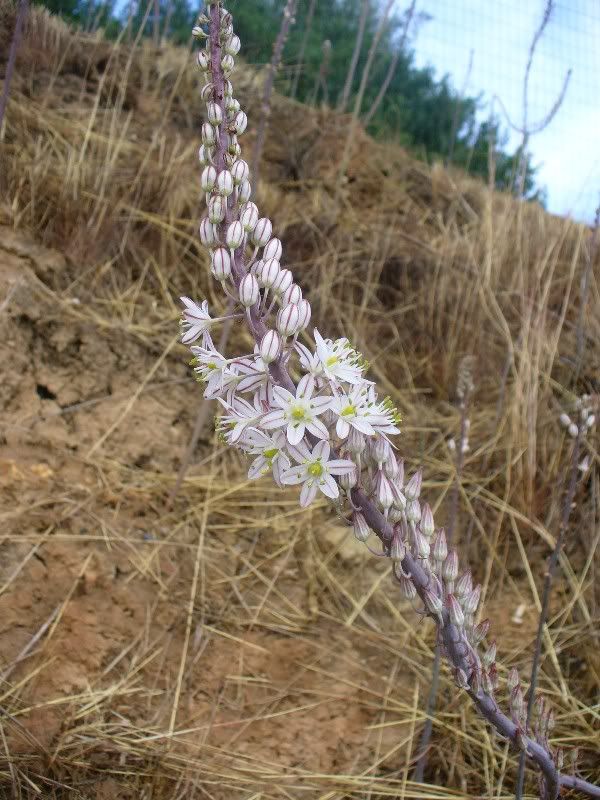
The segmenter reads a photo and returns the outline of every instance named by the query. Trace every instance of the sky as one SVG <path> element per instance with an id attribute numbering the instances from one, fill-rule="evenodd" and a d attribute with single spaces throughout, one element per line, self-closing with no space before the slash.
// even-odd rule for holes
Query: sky
<path id="1" fill-rule="evenodd" d="M 529 140 L 533 161 L 539 168 L 537 181 L 548 189 L 548 210 L 554 213 L 571 216 L 582 221 L 591 221 L 600 202 L 600 0 L 555 0 L 553 13 L 544 35 L 537 46 L 530 75 L 528 115 L 533 125 L 544 119 L 556 101 L 568 69 L 572 72 L 564 101 L 550 125 Z M 546 0 L 418 0 L 417 9 L 430 15 L 431 19 L 420 26 L 413 41 L 417 66 L 433 66 L 438 76 L 448 73 L 455 87 L 462 90 L 467 79 L 466 94 L 473 96 L 483 93 L 482 118 L 489 113 L 490 103 L 494 97 L 499 97 L 516 127 L 522 127 L 523 81 L 531 40 L 542 18 Z M 509 146 L 514 149 L 522 141 L 519 133 L 511 132 Z M 472 69 L 468 72 L 472 50 Z"/>

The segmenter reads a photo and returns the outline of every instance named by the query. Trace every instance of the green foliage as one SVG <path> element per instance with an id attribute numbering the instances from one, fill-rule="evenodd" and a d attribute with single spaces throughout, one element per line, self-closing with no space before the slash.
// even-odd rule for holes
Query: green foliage
<path id="1" fill-rule="evenodd" d="M 431 68 L 420 69 L 415 66 L 413 50 L 408 46 L 401 52 L 385 97 L 370 123 L 369 130 L 376 137 L 399 141 L 418 157 L 430 161 L 444 159 L 488 181 L 489 145 L 493 141 L 496 187 L 511 190 L 520 153 L 506 151 L 507 138 L 497 118 L 480 124 L 481 98 L 459 96 L 446 75 L 438 79 Z M 300 69 L 296 97 L 303 102 L 314 102 L 323 54 L 323 44 L 327 39 L 333 44 L 326 77 L 328 101 L 335 106 L 341 95 L 355 43 L 361 8 L 360 0 L 317 0 L 303 61 L 299 66 L 296 60 L 306 29 L 306 19 L 310 0 L 299 0 L 296 19 L 284 52 L 284 61 L 278 77 L 280 91 L 289 90 L 296 68 Z M 143 35 L 152 36 L 154 31 L 154 0 L 120 0 L 117 15 L 114 0 L 43 0 L 46 7 L 87 29 L 104 27 L 108 34 L 115 37 L 132 12 L 133 29 L 137 31 L 146 17 Z M 263 64 L 270 60 L 285 0 L 229 0 L 228 6 L 234 15 L 236 30 L 242 39 L 244 56 L 250 63 Z M 379 44 L 361 109 L 363 115 L 370 109 L 384 80 L 401 38 L 404 19 L 396 18 L 389 23 Z M 158 0 L 160 32 L 179 45 L 187 42 L 199 6 L 191 7 L 187 0 Z M 368 19 L 353 86 L 356 92 L 378 22 L 372 13 Z M 543 202 L 544 193 L 535 187 L 535 171 L 528 159 L 525 180 L 525 197 Z M 413 19 L 413 26 L 426 23 L 426 18 Z M 354 98 L 352 94 L 349 107 L 353 108 Z M 149 14 L 147 2 L 152 3 Z"/>

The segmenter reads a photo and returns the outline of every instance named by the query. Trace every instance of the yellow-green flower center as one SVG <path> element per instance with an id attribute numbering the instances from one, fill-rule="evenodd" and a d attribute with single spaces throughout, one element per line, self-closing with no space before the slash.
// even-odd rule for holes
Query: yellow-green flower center
<path id="1" fill-rule="evenodd" d="M 351 404 L 345 408 L 341 411 L 341 415 L 339 416 L 354 416 L 356 413 L 356 406 L 355 406 Z"/>
<path id="2" fill-rule="evenodd" d="M 211 362 L 207 362 L 207 368 L 212 370 L 217 369 L 217 365 L 216 362 L 212 361 Z"/>
<path id="3" fill-rule="evenodd" d="M 291 407 L 290 414 L 291 418 L 295 421 L 301 421 L 305 419 L 305 408 L 300 405 L 295 405 Z"/>
<path id="4" fill-rule="evenodd" d="M 263 451 L 263 455 L 265 458 L 270 460 L 273 459 L 278 452 L 278 448 L 271 448 Z"/>
<path id="5" fill-rule="evenodd" d="M 338 357 L 334 356 L 331 356 L 331 357 L 327 359 L 326 364 L 327 367 L 331 367 L 338 363 L 339 361 Z"/>
<path id="6" fill-rule="evenodd" d="M 315 462 L 309 465 L 307 470 L 310 475 L 314 477 L 319 477 L 323 474 L 324 470 L 323 465 L 319 462 Z"/>

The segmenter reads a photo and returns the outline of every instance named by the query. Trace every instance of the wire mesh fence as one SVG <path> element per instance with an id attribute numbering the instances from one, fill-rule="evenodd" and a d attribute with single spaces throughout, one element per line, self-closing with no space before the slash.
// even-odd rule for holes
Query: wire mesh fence
<path id="1" fill-rule="evenodd" d="M 497 0 L 493 3 L 483 3 L 479 0 L 420 0 L 421 21 L 413 40 L 416 62 L 419 66 L 432 65 L 438 74 L 448 73 L 454 86 L 469 96 L 481 95 L 481 117 L 489 114 L 492 102 L 510 131 L 509 145 L 517 146 L 523 137 L 517 129 L 522 127 L 525 113 L 528 127 L 534 130 L 543 122 L 555 104 L 570 71 L 564 99 L 552 120 L 541 132 L 530 135 L 529 148 L 538 167 L 538 181 L 547 188 L 548 210 L 590 221 L 600 199 L 600 94 L 598 90 L 600 75 L 600 3 L 596 0 L 565 0 L 553 2 L 547 24 L 535 48 L 528 80 L 526 110 L 524 106 L 524 80 L 532 42 L 547 9 L 547 0 Z"/>

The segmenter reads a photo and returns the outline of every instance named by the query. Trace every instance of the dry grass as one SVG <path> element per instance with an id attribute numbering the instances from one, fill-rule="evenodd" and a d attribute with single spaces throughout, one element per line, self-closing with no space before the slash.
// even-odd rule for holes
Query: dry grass
<path id="1" fill-rule="evenodd" d="M 0 232 L 1 344 L 5 368 L 0 469 L 3 497 L 0 575 L 0 792 L 24 798 L 249 798 L 506 797 L 513 787 L 516 759 L 480 722 L 444 670 L 427 778 L 437 787 L 410 782 L 434 647 L 431 626 L 420 622 L 390 582 L 388 564 L 358 548 L 325 504 L 303 513 L 293 493 L 247 482 L 242 462 L 207 436 L 172 511 L 166 504 L 200 399 L 177 337 L 177 296 L 187 294 L 217 303 L 195 235 L 198 212 L 198 85 L 187 52 L 168 48 L 156 54 L 145 41 L 128 50 L 73 32 L 37 8 L 29 19 L 0 153 L 4 201 Z M 259 195 L 325 331 L 348 334 L 371 362 L 371 374 L 403 412 L 402 452 L 410 465 L 424 464 L 427 495 L 442 521 L 455 472 L 445 439 L 458 433 L 459 414 L 453 402 L 458 364 L 469 353 L 477 363 L 469 452 L 461 477 L 458 540 L 485 589 L 486 607 L 498 639 L 502 674 L 515 664 L 528 674 L 545 560 L 558 529 L 562 485 L 572 445 L 556 421 L 582 392 L 598 392 L 600 321 L 598 263 L 593 266 L 586 316 L 584 369 L 573 383 L 579 296 L 589 230 L 494 193 L 463 176 L 413 162 L 398 148 L 374 143 L 360 133 L 338 208 L 333 201 L 345 120 L 276 97 Z M 585 444 L 593 467 L 580 482 L 551 612 L 539 687 L 557 711 L 554 745 L 579 749 L 582 774 L 599 781 L 598 686 L 598 442 L 590 437 Z M 253 125 L 260 78 L 248 68 L 235 78 Z M 2 6 L 0 40 L 5 43 L 13 16 Z"/>

